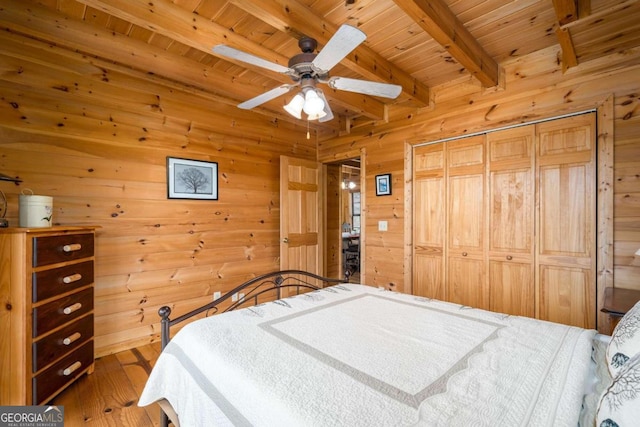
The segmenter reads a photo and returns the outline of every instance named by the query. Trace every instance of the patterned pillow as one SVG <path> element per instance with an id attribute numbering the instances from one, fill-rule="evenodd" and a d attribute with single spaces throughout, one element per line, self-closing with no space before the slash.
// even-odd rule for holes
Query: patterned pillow
<path id="1" fill-rule="evenodd" d="M 621 370 L 619 375 L 615 378 L 610 386 L 604 391 L 599 404 L 597 415 L 596 426 L 600 427 L 637 426 L 640 419 L 640 352 L 629 360 Z"/>
<path id="2" fill-rule="evenodd" d="M 607 363 L 612 377 L 616 376 L 627 361 L 640 351 L 640 300 L 632 309 L 628 311 L 615 328 L 607 350 Z"/>

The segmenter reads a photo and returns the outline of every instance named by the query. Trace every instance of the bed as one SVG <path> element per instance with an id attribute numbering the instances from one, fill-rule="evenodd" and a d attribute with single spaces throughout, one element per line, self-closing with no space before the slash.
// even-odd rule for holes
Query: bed
<path id="1" fill-rule="evenodd" d="M 164 425 L 170 420 L 177 426 L 463 426 L 564 426 L 594 426 L 602 395 L 613 381 L 606 360 L 611 338 L 593 331 L 523 317 L 511 316 L 373 287 L 324 278 L 300 271 L 273 272 L 250 280 L 212 303 L 170 321 L 170 307 L 161 308 L 163 349 L 146 384 L 138 405 L 161 404 Z M 200 313 L 226 312 L 187 323 L 170 341 L 170 327 Z M 245 296 L 229 306 L 228 301 L 238 295 Z"/>

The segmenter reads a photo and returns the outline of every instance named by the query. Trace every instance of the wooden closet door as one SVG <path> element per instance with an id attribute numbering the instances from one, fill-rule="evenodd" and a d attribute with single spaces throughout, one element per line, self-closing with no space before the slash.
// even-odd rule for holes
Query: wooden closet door
<path id="1" fill-rule="evenodd" d="M 488 232 L 488 262 L 489 306 L 490 310 L 504 313 L 531 317 L 535 317 L 534 288 L 534 173 L 533 165 L 534 155 L 533 143 L 535 126 L 531 125 L 487 134 L 489 211 Z"/>
<path id="2" fill-rule="evenodd" d="M 537 219 L 538 223 L 537 268 L 537 287 L 539 295 L 539 318 L 587 328 L 595 328 L 596 309 L 595 298 L 596 289 L 595 274 L 595 217 L 596 213 L 595 114 L 588 114 L 537 124 L 538 144 L 537 170 L 539 183 Z"/>
<path id="3" fill-rule="evenodd" d="M 447 252 L 447 300 L 461 304 L 484 309 L 489 309 L 488 293 L 485 272 L 485 151 L 484 136 L 476 136 L 448 143 L 446 149 L 447 171 Z"/>
<path id="4" fill-rule="evenodd" d="M 444 252 L 445 218 L 445 191 L 444 168 L 444 144 L 440 143 L 419 147 L 414 150 L 414 267 L 413 294 L 442 300 L 446 298 L 444 282 Z"/>

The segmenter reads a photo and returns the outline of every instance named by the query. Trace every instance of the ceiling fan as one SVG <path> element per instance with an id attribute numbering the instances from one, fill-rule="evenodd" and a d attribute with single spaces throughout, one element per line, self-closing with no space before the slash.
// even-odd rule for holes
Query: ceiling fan
<path id="1" fill-rule="evenodd" d="M 300 39 L 298 44 L 302 52 L 292 57 L 286 67 L 222 44 L 214 46 L 213 50 L 216 54 L 290 76 L 294 83 L 282 85 L 246 101 L 237 106 L 242 109 L 251 109 L 287 93 L 296 87 L 300 87 L 300 91 L 288 104 L 284 106 L 285 110 L 298 119 L 302 118 L 301 114 L 304 110 L 308 120 L 317 120 L 322 123 L 331 120 L 334 116 L 322 90 L 316 87 L 317 83 L 323 83 L 334 89 L 394 99 L 401 93 L 401 86 L 397 85 L 342 77 L 329 77 L 329 71 L 367 38 L 365 32 L 346 24 L 341 26 L 319 53 L 313 53 L 317 47 L 317 41 L 309 37 L 304 37 Z"/>

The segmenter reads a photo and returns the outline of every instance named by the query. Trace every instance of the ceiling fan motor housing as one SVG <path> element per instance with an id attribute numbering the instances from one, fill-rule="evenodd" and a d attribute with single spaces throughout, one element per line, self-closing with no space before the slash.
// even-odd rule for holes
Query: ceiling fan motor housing
<path id="1" fill-rule="evenodd" d="M 323 78 L 327 76 L 329 72 L 321 72 L 324 70 L 319 70 L 312 65 L 313 60 L 316 58 L 317 54 L 314 52 L 317 47 L 317 42 L 315 39 L 308 37 L 304 37 L 299 40 L 298 44 L 303 53 L 301 53 L 296 55 L 291 58 L 288 63 L 288 67 L 294 70 L 297 74 L 291 76 L 295 82 L 308 78 L 318 77 Z"/>

